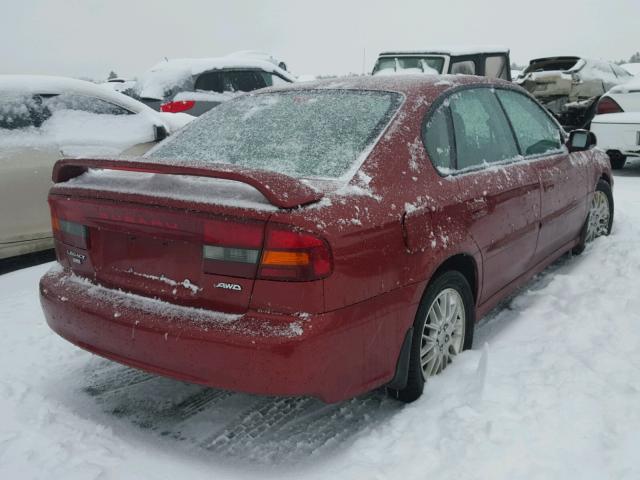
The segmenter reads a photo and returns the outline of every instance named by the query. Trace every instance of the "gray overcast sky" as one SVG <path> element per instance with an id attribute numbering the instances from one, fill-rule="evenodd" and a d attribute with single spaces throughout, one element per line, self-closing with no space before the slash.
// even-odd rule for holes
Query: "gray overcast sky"
<path id="1" fill-rule="evenodd" d="M 311 2 L 288 0 L 260 1 L 239 0 L 232 2 L 192 0 L 0 0 L 0 73 L 35 73 L 104 78 L 112 69 L 122 76 L 136 76 L 164 57 L 196 57 L 219 56 L 236 50 L 251 49 L 267 51 L 286 61 L 294 73 L 337 73 L 360 72 L 366 48 L 366 69 L 370 69 L 379 51 L 390 48 L 420 48 L 437 45 L 500 44 L 511 48 L 512 60 L 523 64 L 533 57 L 568 53 L 607 59 L 626 59 L 640 49 L 640 0 L 528 0 L 445 0 L 437 2 L 423 0 L 365 1 L 328 0 Z"/>

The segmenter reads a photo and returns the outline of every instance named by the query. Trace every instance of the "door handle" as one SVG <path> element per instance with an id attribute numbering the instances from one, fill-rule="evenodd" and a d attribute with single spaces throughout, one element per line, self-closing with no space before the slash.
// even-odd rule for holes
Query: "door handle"
<path id="1" fill-rule="evenodd" d="M 487 203 L 485 198 L 475 198 L 469 203 L 470 209 L 472 212 L 476 212 L 487 208 Z"/>
<path id="2" fill-rule="evenodd" d="M 468 203 L 469 210 L 473 217 L 474 218 L 480 218 L 488 213 L 488 204 L 485 198 L 481 197 L 482 198 L 476 198 L 472 200 Z"/>
<path id="3" fill-rule="evenodd" d="M 556 184 L 553 180 L 554 179 L 542 179 L 542 185 L 543 191 L 546 191 L 554 189 Z"/>

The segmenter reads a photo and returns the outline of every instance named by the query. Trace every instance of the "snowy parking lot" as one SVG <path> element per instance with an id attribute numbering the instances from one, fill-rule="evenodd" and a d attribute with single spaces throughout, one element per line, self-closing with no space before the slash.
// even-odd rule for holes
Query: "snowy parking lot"
<path id="1" fill-rule="evenodd" d="M 0 479 L 79 479 L 272 478 L 343 478 L 354 479 L 419 478 L 636 479 L 640 477 L 640 302 L 637 283 L 640 266 L 640 161 L 617 173 L 614 188 L 616 211 L 612 236 L 594 241 L 580 257 L 562 258 L 478 325 L 473 350 L 464 353 L 440 376 L 429 380 L 424 396 L 408 406 L 387 398 L 381 390 L 340 404 L 327 405 L 310 398 L 271 398 L 226 392 L 157 377 L 104 360 L 79 349 L 55 335 L 45 324 L 38 300 L 38 280 L 51 264 L 27 268 L 0 276 Z"/>

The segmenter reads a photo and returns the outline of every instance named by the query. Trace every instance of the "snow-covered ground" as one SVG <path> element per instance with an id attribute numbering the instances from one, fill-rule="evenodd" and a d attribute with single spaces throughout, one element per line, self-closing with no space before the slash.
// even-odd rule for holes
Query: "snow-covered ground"
<path id="1" fill-rule="evenodd" d="M 474 349 L 463 354 L 439 377 L 429 381 L 424 397 L 409 406 L 394 402 L 378 391 L 338 405 L 326 405 L 309 398 L 281 399 L 230 393 L 156 377 L 94 357 L 59 338 L 46 327 L 38 302 L 37 281 L 49 266 L 30 268 L 0 276 L 0 479 L 173 479 L 179 478 L 378 479 L 640 479 L 640 267 L 640 162 L 634 162 L 616 176 L 615 199 L 617 208 L 613 234 L 590 245 L 582 256 L 561 259 L 478 326 Z"/>

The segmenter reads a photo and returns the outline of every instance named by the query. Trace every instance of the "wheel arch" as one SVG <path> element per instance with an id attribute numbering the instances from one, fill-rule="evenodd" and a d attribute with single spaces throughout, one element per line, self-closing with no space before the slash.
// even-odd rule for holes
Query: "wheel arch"
<path id="1" fill-rule="evenodd" d="M 471 288 L 475 302 L 477 303 L 479 296 L 479 289 L 480 285 L 479 276 L 479 270 L 474 256 L 466 253 L 458 253 L 447 258 L 436 268 L 427 283 L 427 287 L 431 283 L 432 279 L 445 272 L 450 270 L 454 270 L 460 272 L 468 282 Z"/>

